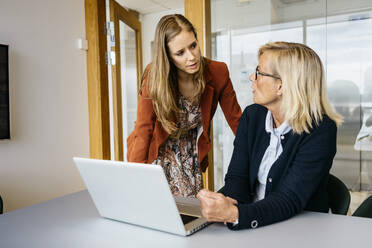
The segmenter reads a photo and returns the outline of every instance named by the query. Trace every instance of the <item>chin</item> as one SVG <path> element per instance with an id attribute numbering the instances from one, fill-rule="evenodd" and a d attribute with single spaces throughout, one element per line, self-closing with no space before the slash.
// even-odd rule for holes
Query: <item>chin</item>
<path id="1" fill-rule="evenodd" d="M 199 71 L 199 67 L 195 69 L 189 69 L 185 71 L 190 74 L 194 74 L 198 72 Z"/>
<path id="2" fill-rule="evenodd" d="M 193 69 L 191 73 L 194 74 L 198 72 L 199 70 L 199 68 L 198 68 L 194 70 Z"/>

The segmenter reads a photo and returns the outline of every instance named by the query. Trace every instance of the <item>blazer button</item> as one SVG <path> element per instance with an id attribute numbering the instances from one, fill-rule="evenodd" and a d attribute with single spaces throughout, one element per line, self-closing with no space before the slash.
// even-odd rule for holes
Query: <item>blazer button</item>
<path id="1" fill-rule="evenodd" d="M 258 224 L 258 221 L 257 220 L 253 220 L 251 223 L 251 228 L 254 228 L 252 229 L 257 228 Z"/>
<path id="2" fill-rule="evenodd" d="M 272 178 L 270 178 L 272 177 L 268 178 L 268 180 L 271 184 L 272 181 Z"/>
<path id="3" fill-rule="evenodd" d="M 282 135 L 280 136 L 283 141 L 285 138 L 285 137 L 286 136 Z"/>

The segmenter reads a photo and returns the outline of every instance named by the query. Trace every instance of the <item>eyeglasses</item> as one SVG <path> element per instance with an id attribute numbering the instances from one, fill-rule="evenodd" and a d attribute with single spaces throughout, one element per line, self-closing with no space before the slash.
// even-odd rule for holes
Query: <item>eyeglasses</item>
<path id="1" fill-rule="evenodd" d="M 277 76 L 270 74 L 262 72 L 259 71 L 258 67 L 257 65 L 255 72 L 255 80 L 257 80 L 257 78 L 258 74 L 264 76 L 266 76 L 271 77 L 276 79 L 281 80 L 281 78 Z"/>

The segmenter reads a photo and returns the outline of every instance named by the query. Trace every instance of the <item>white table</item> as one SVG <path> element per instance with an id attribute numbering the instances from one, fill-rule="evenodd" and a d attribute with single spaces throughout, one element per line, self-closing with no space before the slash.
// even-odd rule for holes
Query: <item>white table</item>
<path id="1" fill-rule="evenodd" d="M 100 217 L 87 191 L 82 191 L 22 209 L 0 215 L 0 248 L 25 247 L 65 247 L 69 248 L 78 247 L 159 247 L 163 248 L 194 247 L 234 248 L 239 247 L 281 247 L 285 248 L 314 247 L 340 248 L 345 247 L 349 248 L 356 247 L 372 247 L 372 219 L 310 212 L 305 212 L 289 220 L 268 226 L 249 230 L 231 231 L 221 224 L 213 224 L 202 230 L 188 237 L 184 237 L 106 219 Z"/>

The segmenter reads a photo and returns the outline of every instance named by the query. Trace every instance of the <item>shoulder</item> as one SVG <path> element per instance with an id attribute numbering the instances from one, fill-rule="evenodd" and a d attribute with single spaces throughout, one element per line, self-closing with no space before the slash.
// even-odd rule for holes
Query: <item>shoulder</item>
<path id="1" fill-rule="evenodd" d="M 148 89 L 149 81 L 148 81 L 151 68 L 152 64 L 153 63 L 149 63 L 145 68 L 145 69 L 142 74 L 141 83 L 139 93 L 140 96 L 143 96 L 148 97 L 149 95 Z"/>
<path id="2" fill-rule="evenodd" d="M 326 115 L 323 115 L 323 118 L 319 126 L 326 127 L 335 128 L 336 130 L 337 126 L 336 123 Z"/>
<path id="3" fill-rule="evenodd" d="M 150 72 L 152 65 L 152 63 L 149 63 L 145 68 L 142 74 L 142 80 L 141 78 L 142 82 L 145 78 L 146 80 Z"/>
<path id="4" fill-rule="evenodd" d="M 310 133 L 303 132 L 301 135 L 293 135 L 293 139 L 297 140 L 295 149 L 297 150 L 296 156 L 297 161 L 312 161 L 314 164 L 313 168 L 319 168 L 315 166 L 317 164 L 322 165 L 324 161 L 328 161 L 327 165 L 331 166 L 332 162 L 331 162 L 335 155 L 337 150 L 337 127 L 334 121 L 329 118 L 329 117 L 324 115 L 321 121 L 317 125 L 313 125 L 313 129 L 310 129 Z M 320 163 L 313 162 L 315 161 Z"/>
<path id="5" fill-rule="evenodd" d="M 227 71 L 228 71 L 228 69 L 226 63 L 209 59 L 205 58 L 206 64 L 206 66 L 208 70 L 218 72 L 222 70 Z"/>
<path id="6" fill-rule="evenodd" d="M 316 152 L 318 156 L 322 156 L 327 159 L 336 152 L 337 128 L 337 126 L 335 122 L 324 114 L 322 120 L 317 124 L 313 122 L 313 127 L 309 133 L 304 132 L 298 136 L 301 141 L 298 145 L 306 151 L 303 153 L 307 154 L 310 152 Z"/>
<path id="7" fill-rule="evenodd" d="M 313 128 L 311 129 L 310 134 L 313 133 L 320 133 L 328 135 L 335 135 L 337 131 L 337 126 L 335 122 L 326 115 L 323 115 L 323 117 L 321 121 L 317 124 L 315 123 L 313 124 Z"/>
<path id="8" fill-rule="evenodd" d="M 257 104 L 250 104 L 252 105 L 248 105 L 244 110 L 243 115 L 250 116 L 262 117 L 266 117 L 267 111 L 268 111 L 267 108 L 261 105 Z"/>
<path id="9" fill-rule="evenodd" d="M 313 128 L 308 136 L 309 139 L 313 139 L 319 146 L 320 147 L 326 146 L 328 147 L 324 149 L 336 149 L 337 131 L 337 126 L 335 122 L 326 115 L 323 115 L 323 116 L 322 120 L 317 124 L 319 125 L 313 125 Z"/>
<path id="10" fill-rule="evenodd" d="M 227 79 L 225 78 L 229 76 L 229 73 L 227 65 L 223 62 L 221 62 L 204 58 L 205 60 L 205 74 L 206 78 L 212 79 L 214 81 L 224 80 L 224 81 Z"/>
<path id="11" fill-rule="evenodd" d="M 236 135 L 236 144 L 242 144 L 239 142 L 247 142 L 252 143 L 260 141 L 262 137 L 267 137 L 263 134 L 265 134 L 265 121 L 268 110 L 264 107 L 257 104 L 253 104 L 246 107 L 240 119 L 239 124 Z M 246 140 L 244 141 L 242 140 L 242 136 Z"/>
<path id="12" fill-rule="evenodd" d="M 249 122 L 250 124 L 248 125 L 260 124 L 265 123 L 266 116 L 268 111 L 267 108 L 258 104 L 251 104 L 244 109 L 241 119 L 242 123 L 244 121 L 248 123 Z"/>

